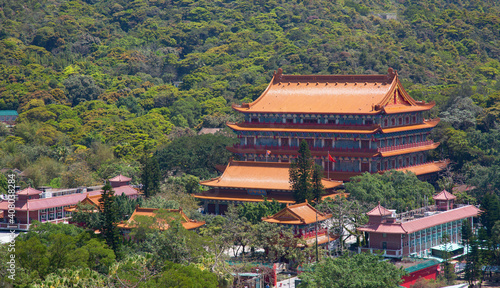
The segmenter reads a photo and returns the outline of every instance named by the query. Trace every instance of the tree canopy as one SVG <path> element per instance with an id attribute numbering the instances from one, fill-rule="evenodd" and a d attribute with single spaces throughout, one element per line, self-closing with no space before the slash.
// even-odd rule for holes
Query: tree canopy
<path id="1" fill-rule="evenodd" d="M 383 174 L 373 174 L 367 173 L 351 178 L 351 181 L 345 184 L 346 191 L 353 198 L 359 201 L 368 203 L 375 207 L 379 201 L 385 207 L 389 209 L 397 209 L 398 212 L 419 208 L 424 205 L 424 200 L 433 201 L 432 197 L 435 192 L 434 187 L 430 184 L 420 180 L 412 173 L 408 173 L 396 171 L 389 171 Z"/>
<path id="2" fill-rule="evenodd" d="M 311 266 L 312 272 L 305 272 L 300 275 L 301 280 L 303 281 L 300 287 L 325 288 L 339 288 L 343 287 L 360 288 L 381 288 L 398 287 L 401 281 L 401 276 L 405 275 L 406 271 L 402 268 L 398 268 L 390 262 L 382 261 L 378 256 L 366 253 L 362 253 L 351 256 L 345 255 L 338 258 L 326 258 L 322 261 Z"/>

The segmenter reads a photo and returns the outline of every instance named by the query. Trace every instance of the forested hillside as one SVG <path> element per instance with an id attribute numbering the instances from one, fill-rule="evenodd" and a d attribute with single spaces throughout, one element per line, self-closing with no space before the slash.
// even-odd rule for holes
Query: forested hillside
<path id="1" fill-rule="evenodd" d="M 443 144 L 434 154 L 435 158 L 451 158 L 454 174 L 447 175 L 456 182 L 472 182 L 478 186 L 488 183 L 500 187 L 495 168 L 499 161 L 500 135 L 496 125 L 500 111 L 500 16 L 500 3 L 494 0 L 402 0 L 272 1 L 118 0 L 5 0 L 0 2 L 0 109 L 16 109 L 20 115 L 14 129 L 0 128 L 0 167 L 23 169 L 31 185 L 78 186 L 122 173 L 138 179 L 141 156 L 159 149 L 160 155 L 167 155 L 170 141 L 195 134 L 190 130 L 205 127 L 224 127 L 224 122 L 237 120 L 239 116 L 231 111 L 230 104 L 254 100 L 267 85 L 274 70 L 281 67 L 286 74 L 385 74 L 389 67 L 396 69 L 413 97 L 420 100 L 435 100 L 438 105 L 431 113 L 443 120 L 432 136 Z M 191 171 L 204 179 L 214 170 Z M 214 162 L 225 162 L 228 155 Z"/>

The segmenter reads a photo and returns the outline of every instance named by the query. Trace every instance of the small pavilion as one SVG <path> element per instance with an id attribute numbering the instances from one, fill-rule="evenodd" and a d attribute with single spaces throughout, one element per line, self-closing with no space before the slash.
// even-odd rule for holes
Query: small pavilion
<path id="1" fill-rule="evenodd" d="M 201 221 L 193 220 L 189 219 L 182 209 L 169 209 L 147 208 L 137 207 L 131 216 L 128 221 L 123 221 L 116 226 L 123 231 L 125 235 L 129 235 L 130 231 L 138 226 L 137 223 L 141 221 L 141 218 L 147 217 L 153 219 L 153 229 L 166 230 L 170 228 L 169 220 L 178 220 L 182 225 L 185 229 L 190 230 L 196 229 L 204 225 L 205 225 L 205 221 Z"/>
<path id="2" fill-rule="evenodd" d="M 332 217 L 332 215 L 323 213 L 312 207 L 308 202 L 303 203 L 292 205 L 288 205 L 283 209 L 274 215 L 262 218 L 262 221 L 283 225 L 287 228 L 291 228 L 295 236 L 302 238 L 306 242 L 305 246 L 310 247 L 316 245 L 316 228 L 317 230 L 318 245 L 326 245 L 335 241 L 340 237 L 329 232 L 328 229 L 323 227 L 326 221 Z"/>

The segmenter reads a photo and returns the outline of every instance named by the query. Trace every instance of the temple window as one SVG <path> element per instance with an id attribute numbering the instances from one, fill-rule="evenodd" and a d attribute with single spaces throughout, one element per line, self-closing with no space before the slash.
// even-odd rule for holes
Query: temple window
<path id="1" fill-rule="evenodd" d="M 303 123 L 308 124 L 317 124 L 317 120 L 315 119 L 303 119 Z"/>
<path id="2" fill-rule="evenodd" d="M 401 125 L 403 124 L 403 120 L 401 116 L 398 120 L 398 124 Z"/>
<path id="3" fill-rule="evenodd" d="M 287 124 L 293 124 L 294 123 L 293 118 L 287 118 L 286 121 Z"/>
<path id="4" fill-rule="evenodd" d="M 324 147 L 327 148 L 331 148 L 333 144 L 333 143 L 332 139 L 325 139 L 324 142 Z"/>
<path id="5" fill-rule="evenodd" d="M 252 117 L 251 119 L 250 117 L 250 122 L 253 123 L 259 123 L 259 118 L 257 117 Z"/>
<path id="6" fill-rule="evenodd" d="M 393 117 L 391 120 L 391 126 L 395 126 L 395 120 Z"/>
<path id="7" fill-rule="evenodd" d="M 388 119 L 384 119 L 384 127 L 387 127 L 388 125 Z"/>
<path id="8" fill-rule="evenodd" d="M 372 125 L 373 124 L 373 120 L 371 119 L 366 119 L 365 122 L 366 125 Z"/>
<path id="9" fill-rule="evenodd" d="M 406 117 L 405 120 L 405 124 L 409 124 L 409 117 Z"/>
<path id="10" fill-rule="evenodd" d="M 288 147 L 289 145 L 289 139 L 287 138 L 281 138 L 281 146 Z"/>
<path id="11" fill-rule="evenodd" d="M 416 116 L 413 116 L 412 119 L 412 123 L 416 123 Z"/>

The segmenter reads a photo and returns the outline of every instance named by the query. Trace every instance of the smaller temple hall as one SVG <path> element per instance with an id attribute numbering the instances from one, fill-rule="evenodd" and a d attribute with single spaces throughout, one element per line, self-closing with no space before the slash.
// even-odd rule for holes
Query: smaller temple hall
<path id="1" fill-rule="evenodd" d="M 455 196 L 444 190 L 433 197 L 436 204 L 428 206 L 415 210 L 397 214 L 395 210 L 389 210 L 379 205 L 367 213 L 369 220 L 367 224 L 357 229 L 365 233 L 367 242 L 366 246 L 358 248 L 359 252 L 368 252 L 381 251 L 384 257 L 401 258 L 405 256 L 432 257 L 442 258 L 443 244 L 453 257 L 465 254 L 464 247 L 460 244 L 462 239 L 461 232 L 463 221 L 468 219 L 474 224 L 473 218 L 480 214 L 481 210 L 472 205 L 454 205 Z"/>

